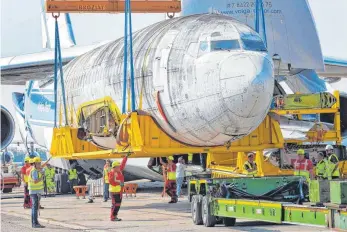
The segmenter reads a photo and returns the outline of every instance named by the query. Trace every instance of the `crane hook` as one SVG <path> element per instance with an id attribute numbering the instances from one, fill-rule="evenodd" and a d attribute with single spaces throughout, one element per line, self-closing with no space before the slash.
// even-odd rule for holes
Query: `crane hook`
<path id="1" fill-rule="evenodd" d="M 170 13 L 167 13 L 168 18 L 170 19 L 174 17 L 175 16 L 175 12 L 174 14 L 173 12 L 171 16 Z"/>
<path id="2" fill-rule="evenodd" d="M 52 13 L 52 16 L 56 19 L 58 19 L 60 15 L 60 12 L 56 13 L 58 14 Z"/>

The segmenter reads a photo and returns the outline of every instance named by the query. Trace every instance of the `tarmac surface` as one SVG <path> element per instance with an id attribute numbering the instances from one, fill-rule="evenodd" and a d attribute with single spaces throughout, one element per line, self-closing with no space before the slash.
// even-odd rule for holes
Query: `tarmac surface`
<path id="1" fill-rule="evenodd" d="M 236 226 L 232 227 L 225 227 L 222 225 L 217 225 L 213 228 L 207 228 L 203 226 L 194 225 L 191 218 L 190 208 L 190 204 L 186 198 L 180 198 L 178 204 L 168 204 L 168 197 L 161 198 L 160 188 L 142 190 L 137 193 L 137 197 L 123 197 L 123 200 L 119 215 L 122 220 L 121 222 L 113 222 L 109 221 L 111 202 L 103 202 L 101 197 L 97 197 L 94 203 L 90 204 L 86 203 L 88 199 L 78 199 L 73 195 L 63 195 L 52 197 L 42 198 L 41 204 L 45 209 L 40 210 L 39 222 L 47 228 L 42 229 L 32 229 L 30 217 L 31 209 L 23 209 L 23 198 L 5 198 L 6 194 L 2 194 L 1 207 L 1 232 L 52 231 L 52 232 L 69 231 L 106 231 L 129 232 L 137 232 L 148 231 L 152 232 L 205 231 L 220 231 L 224 232 L 239 231 L 267 232 L 288 231 L 331 231 L 325 228 L 294 225 L 279 225 L 270 223 L 241 220 L 237 220 Z M 17 189 L 15 193 L 7 195 L 17 196 L 21 193 Z"/>

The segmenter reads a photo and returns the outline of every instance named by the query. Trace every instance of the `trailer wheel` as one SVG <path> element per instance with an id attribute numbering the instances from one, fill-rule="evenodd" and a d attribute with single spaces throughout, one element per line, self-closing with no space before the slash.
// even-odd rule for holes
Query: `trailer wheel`
<path id="1" fill-rule="evenodd" d="M 224 223 L 223 218 L 224 217 L 216 217 L 216 224 L 223 224 Z"/>
<path id="2" fill-rule="evenodd" d="M 202 209 L 201 205 L 202 199 L 202 195 L 193 195 L 192 197 L 191 208 L 192 218 L 195 225 L 201 225 L 203 224 L 202 215 Z"/>
<path id="3" fill-rule="evenodd" d="M 223 223 L 226 227 L 233 226 L 234 226 L 236 222 L 236 218 L 223 218 Z"/>
<path id="4" fill-rule="evenodd" d="M 4 188 L 3 191 L 3 193 L 8 193 L 12 192 L 12 188 Z"/>
<path id="5" fill-rule="evenodd" d="M 212 215 L 212 213 L 211 206 L 209 202 L 209 198 L 208 196 L 204 196 L 203 198 L 202 205 L 202 214 L 203 224 L 207 227 L 214 227 L 216 223 L 216 217 Z"/>

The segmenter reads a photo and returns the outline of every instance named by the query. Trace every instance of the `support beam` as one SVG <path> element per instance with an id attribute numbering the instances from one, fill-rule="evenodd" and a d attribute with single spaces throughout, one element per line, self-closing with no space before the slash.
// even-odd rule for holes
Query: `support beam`
<path id="1" fill-rule="evenodd" d="M 57 12 L 66 13 L 124 13 L 125 7 L 125 0 L 46 0 L 46 12 L 49 13 L 59 13 Z M 133 13 L 175 13 L 181 11 L 181 0 L 131 0 L 131 8 Z"/>

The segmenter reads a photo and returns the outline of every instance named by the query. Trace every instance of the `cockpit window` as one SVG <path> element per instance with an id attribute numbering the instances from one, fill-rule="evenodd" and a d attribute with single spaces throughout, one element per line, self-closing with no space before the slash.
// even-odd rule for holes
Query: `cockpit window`
<path id="1" fill-rule="evenodd" d="M 216 41 L 211 41 L 211 51 L 222 50 L 235 50 L 240 49 L 240 45 L 238 40 L 220 40 Z"/>
<path id="2" fill-rule="evenodd" d="M 241 40 L 243 44 L 243 48 L 246 50 L 255 51 L 262 51 L 266 52 L 267 50 L 264 43 L 261 38 L 257 35 L 253 34 L 249 34 L 245 35 L 241 35 Z"/>

